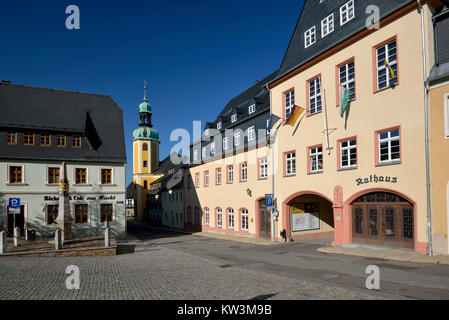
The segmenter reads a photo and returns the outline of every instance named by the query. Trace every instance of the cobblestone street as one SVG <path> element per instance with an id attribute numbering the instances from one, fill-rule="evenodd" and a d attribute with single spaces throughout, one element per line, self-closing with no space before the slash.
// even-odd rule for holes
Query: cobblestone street
<path id="1" fill-rule="evenodd" d="M 135 252 L 111 257 L 42 258 L 0 258 L 0 300 L 19 299 L 47 299 L 51 300 L 70 299 L 115 299 L 138 300 L 145 299 L 156 300 L 160 299 L 187 300 L 227 299 L 232 300 L 261 299 L 378 299 L 376 293 L 370 294 L 355 290 L 342 289 L 335 286 L 326 286 L 310 282 L 295 280 L 271 274 L 235 267 L 223 267 L 211 261 L 167 248 L 148 245 L 135 246 Z M 65 285 L 66 277 L 65 270 L 68 265 L 75 265 L 80 268 L 80 290 L 68 290 Z"/>

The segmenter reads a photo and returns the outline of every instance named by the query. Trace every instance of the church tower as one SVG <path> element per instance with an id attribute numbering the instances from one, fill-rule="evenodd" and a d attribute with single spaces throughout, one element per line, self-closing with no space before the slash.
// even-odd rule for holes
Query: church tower
<path id="1" fill-rule="evenodd" d="M 147 98 L 147 86 L 145 82 L 144 90 L 145 90 L 143 102 L 139 105 L 139 119 L 140 117 L 139 127 L 133 132 L 133 180 L 135 187 L 135 215 L 137 220 L 144 220 L 147 213 L 147 195 L 151 183 L 160 177 L 152 174 L 158 169 L 159 163 L 159 144 L 160 144 L 158 131 L 153 128 L 152 121 L 152 108 Z"/>

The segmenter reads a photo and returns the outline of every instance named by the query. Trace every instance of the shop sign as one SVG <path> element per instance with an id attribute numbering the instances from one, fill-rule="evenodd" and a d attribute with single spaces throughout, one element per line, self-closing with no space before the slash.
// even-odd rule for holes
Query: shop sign
<path id="1" fill-rule="evenodd" d="M 356 179 L 357 186 L 364 185 L 362 184 L 377 183 L 390 183 L 395 184 L 398 182 L 398 178 L 397 177 L 385 176 L 378 176 L 374 174 L 375 175 L 370 175 L 370 177 L 368 178 L 360 178 Z"/>

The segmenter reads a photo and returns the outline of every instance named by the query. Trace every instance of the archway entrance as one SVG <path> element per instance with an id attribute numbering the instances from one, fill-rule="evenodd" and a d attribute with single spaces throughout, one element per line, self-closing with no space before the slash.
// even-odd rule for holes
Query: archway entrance
<path id="1" fill-rule="evenodd" d="M 356 199 L 352 204 L 352 238 L 354 243 L 370 244 L 391 247 L 414 248 L 414 205 L 402 197 L 388 192 L 372 192 L 364 195 Z"/>
<path id="2" fill-rule="evenodd" d="M 266 200 L 264 199 L 265 200 L 261 200 L 258 202 L 259 210 L 259 218 L 258 216 L 260 222 L 259 227 L 260 234 L 259 232 L 260 237 L 271 239 L 271 235 L 272 231 L 271 226 L 271 212 L 267 210 Z"/>
<path id="3" fill-rule="evenodd" d="M 292 238 L 310 235 L 323 236 L 333 235 L 334 229 L 334 220 L 332 203 L 328 200 L 318 195 L 312 194 L 303 194 L 294 198 L 288 202 L 288 209 L 291 237 Z"/>

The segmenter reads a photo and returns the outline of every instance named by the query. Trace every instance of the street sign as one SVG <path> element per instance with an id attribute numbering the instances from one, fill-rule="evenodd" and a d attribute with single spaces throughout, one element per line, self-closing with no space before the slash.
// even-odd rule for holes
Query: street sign
<path id="1" fill-rule="evenodd" d="M 273 199 L 274 197 L 274 195 L 272 194 L 266 194 L 265 197 L 266 199 L 270 198 Z"/>
<path id="2" fill-rule="evenodd" d="M 20 202 L 20 198 L 9 198 L 9 212 L 7 213 L 15 215 L 20 214 L 20 209 L 21 207 Z"/>
<path id="3" fill-rule="evenodd" d="M 268 198 L 266 199 L 267 203 L 267 207 L 273 207 L 273 198 Z"/>

